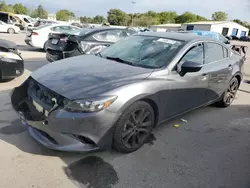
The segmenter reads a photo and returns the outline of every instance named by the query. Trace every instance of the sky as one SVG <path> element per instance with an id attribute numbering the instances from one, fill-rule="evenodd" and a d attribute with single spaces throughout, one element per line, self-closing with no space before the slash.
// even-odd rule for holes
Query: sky
<path id="1" fill-rule="evenodd" d="M 213 12 L 218 11 L 223 11 L 228 13 L 229 19 L 239 19 L 250 22 L 250 0 L 204 0 L 206 1 L 198 0 L 133 0 L 137 2 L 133 5 L 132 0 L 53 0 L 41 0 L 37 1 L 31 0 L 6 0 L 7 4 L 12 4 L 20 2 L 30 8 L 35 8 L 38 4 L 42 4 L 50 13 L 54 13 L 60 9 L 66 9 L 70 10 L 75 13 L 79 16 L 90 16 L 101 15 L 106 16 L 109 9 L 113 8 L 117 8 L 129 13 L 141 12 L 145 12 L 151 10 L 159 12 L 160 11 L 175 11 L 180 14 L 186 11 L 189 11 L 199 15 L 204 16 L 210 19 Z"/>

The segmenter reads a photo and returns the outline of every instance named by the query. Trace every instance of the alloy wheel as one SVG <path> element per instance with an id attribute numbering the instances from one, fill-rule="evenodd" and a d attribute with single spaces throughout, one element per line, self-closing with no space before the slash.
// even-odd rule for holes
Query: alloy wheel
<path id="1" fill-rule="evenodd" d="M 239 85 L 237 78 L 233 78 L 235 79 L 232 79 L 229 86 L 227 90 L 227 93 L 225 95 L 224 100 L 227 105 L 230 105 L 233 101 L 236 95 Z"/>
<path id="2" fill-rule="evenodd" d="M 151 134 L 152 127 L 153 121 L 153 117 L 150 111 L 144 108 L 140 108 L 142 109 L 136 109 L 138 110 L 132 112 L 129 116 L 125 125 L 124 126 L 122 133 L 122 141 L 125 147 L 130 148 L 135 148 L 144 143 L 146 139 L 147 139 L 149 134 Z"/>

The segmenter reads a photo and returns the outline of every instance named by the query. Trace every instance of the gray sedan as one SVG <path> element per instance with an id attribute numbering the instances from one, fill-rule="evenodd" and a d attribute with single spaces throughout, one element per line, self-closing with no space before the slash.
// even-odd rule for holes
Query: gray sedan
<path id="1" fill-rule="evenodd" d="M 228 107 L 234 99 L 242 79 L 241 69 L 245 58 L 224 44 L 213 39 L 189 34 L 184 35 L 179 33 L 158 33 L 148 32 L 134 35 L 120 41 L 96 55 L 87 55 L 70 58 L 47 65 L 34 72 L 21 86 L 14 89 L 11 96 L 12 105 L 20 116 L 23 123 L 28 126 L 31 136 L 43 145 L 52 149 L 64 151 L 90 151 L 112 147 L 121 152 L 132 152 L 140 148 L 149 138 L 154 127 L 164 121 L 194 109 L 214 103 L 221 107 Z"/>

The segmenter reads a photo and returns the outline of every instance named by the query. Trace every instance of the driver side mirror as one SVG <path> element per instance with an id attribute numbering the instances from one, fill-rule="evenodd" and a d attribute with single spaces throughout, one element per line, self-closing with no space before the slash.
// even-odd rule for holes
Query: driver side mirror
<path id="1" fill-rule="evenodd" d="M 224 42 L 226 43 L 224 44 L 230 44 L 230 40 L 228 40 Z"/>
<path id="2" fill-rule="evenodd" d="M 191 61 L 186 61 L 181 65 L 180 70 L 181 68 L 180 73 L 180 75 L 183 76 L 187 73 L 190 72 L 190 73 L 192 72 L 196 72 L 200 71 L 203 66 L 202 64 Z"/>

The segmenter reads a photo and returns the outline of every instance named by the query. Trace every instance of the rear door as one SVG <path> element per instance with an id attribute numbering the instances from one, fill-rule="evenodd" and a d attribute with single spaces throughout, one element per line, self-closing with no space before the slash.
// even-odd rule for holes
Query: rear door
<path id="1" fill-rule="evenodd" d="M 209 88 L 207 95 L 209 101 L 215 100 L 219 98 L 225 90 L 226 89 L 229 82 L 230 76 L 232 73 L 233 66 L 231 63 L 229 55 L 229 50 L 225 47 L 219 43 L 213 42 L 206 42 L 204 43 L 205 51 L 205 63 L 204 68 L 205 66 L 208 71 L 209 79 L 208 90 Z"/>

